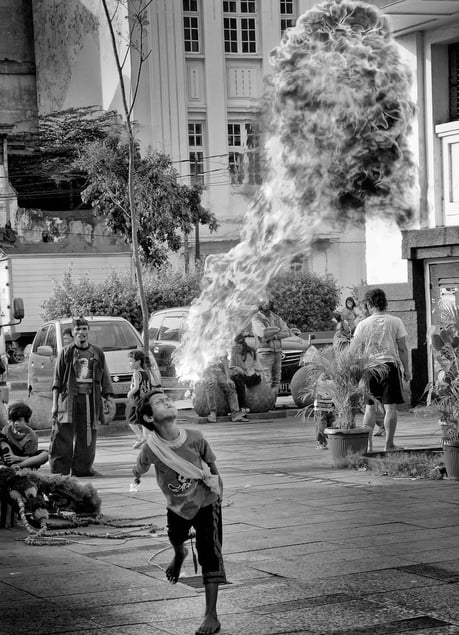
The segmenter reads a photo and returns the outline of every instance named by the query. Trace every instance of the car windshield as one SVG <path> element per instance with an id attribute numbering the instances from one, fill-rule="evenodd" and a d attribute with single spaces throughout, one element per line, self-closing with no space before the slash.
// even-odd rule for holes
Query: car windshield
<path id="1" fill-rule="evenodd" d="M 89 337 L 90 341 L 100 347 L 105 351 L 122 350 L 127 350 L 141 348 L 142 344 L 140 337 L 130 325 L 124 322 L 98 321 L 90 324 Z M 68 328 L 68 325 L 62 325 L 62 333 Z"/>

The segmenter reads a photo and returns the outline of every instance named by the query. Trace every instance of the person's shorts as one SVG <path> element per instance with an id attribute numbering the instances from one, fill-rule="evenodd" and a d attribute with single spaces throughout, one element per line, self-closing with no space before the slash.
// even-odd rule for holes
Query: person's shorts
<path id="1" fill-rule="evenodd" d="M 390 362 L 386 364 L 388 371 L 384 378 L 380 379 L 373 376 L 370 377 L 368 384 L 371 395 L 367 400 L 368 405 L 374 404 L 374 401 L 371 396 L 384 404 L 399 404 L 404 403 L 401 378 L 400 369 L 395 363 Z"/>

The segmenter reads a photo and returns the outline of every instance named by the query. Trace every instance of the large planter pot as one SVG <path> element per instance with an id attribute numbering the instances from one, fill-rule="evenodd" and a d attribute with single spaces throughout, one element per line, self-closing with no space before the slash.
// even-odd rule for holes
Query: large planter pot
<path id="1" fill-rule="evenodd" d="M 451 441 L 443 438 L 444 460 L 447 474 L 449 479 L 459 481 L 459 441 Z"/>
<path id="2" fill-rule="evenodd" d="M 311 393 L 305 394 L 307 390 L 306 385 L 306 377 L 308 370 L 304 365 L 303 367 L 299 368 L 293 376 L 290 384 L 290 388 L 293 399 L 297 407 L 302 408 L 313 404 L 314 400 L 312 389 L 314 388 L 311 385 Z"/>
<path id="3" fill-rule="evenodd" d="M 246 393 L 247 405 L 251 413 L 262 412 L 267 412 L 275 406 L 275 397 L 267 384 L 262 381 L 260 384 L 246 389 Z M 201 417 L 206 417 L 210 414 L 207 402 L 206 391 L 204 382 L 200 382 L 196 384 L 192 404 L 197 414 Z M 217 416 L 226 416 L 229 412 L 229 407 L 221 389 L 217 386 Z"/>
<path id="4" fill-rule="evenodd" d="M 330 450 L 333 465 L 338 466 L 346 465 L 346 459 L 349 454 L 362 454 L 367 451 L 369 431 L 367 428 L 339 429 L 330 428 L 326 428 L 325 433 L 328 439 L 328 446 Z"/>

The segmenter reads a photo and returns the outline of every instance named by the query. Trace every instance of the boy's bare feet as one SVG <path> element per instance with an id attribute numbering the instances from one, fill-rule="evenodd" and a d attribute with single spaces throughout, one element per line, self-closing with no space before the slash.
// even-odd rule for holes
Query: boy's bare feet
<path id="1" fill-rule="evenodd" d="M 212 614 L 207 614 L 204 619 L 198 630 L 196 631 L 195 635 L 213 635 L 220 632 L 221 625 L 216 616 Z"/>
<path id="2" fill-rule="evenodd" d="M 171 584 L 176 584 L 179 578 L 184 560 L 188 554 L 188 549 L 182 546 L 175 549 L 175 554 L 170 564 L 166 570 L 166 576 Z"/>

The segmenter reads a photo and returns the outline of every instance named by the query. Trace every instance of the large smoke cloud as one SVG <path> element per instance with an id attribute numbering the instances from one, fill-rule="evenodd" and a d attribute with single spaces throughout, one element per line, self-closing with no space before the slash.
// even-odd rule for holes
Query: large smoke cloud
<path id="1" fill-rule="evenodd" d="M 185 379 L 198 379 L 211 358 L 226 352 L 234 337 L 248 322 L 255 306 L 265 297 L 270 279 L 297 255 L 307 253 L 314 237 L 324 225 L 338 227 L 373 216 L 395 218 L 399 225 L 406 225 L 413 216 L 412 196 L 415 172 L 407 142 L 414 109 L 409 97 L 410 79 L 390 30 L 387 19 L 378 9 L 360 2 L 335 0 L 318 5 L 300 17 L 295 28 L 290 29 L 271 57 L 274 71 L 267 81 L 263 102 L 265 107 L 267 140 L 265 146 L 268 170 L 259 194 L 247 212 L 239 244 L 227 254 L 209 257 L 206 263 L 202 294 L 191 308 L 188 330 L 175 358 L 179 376 Z"/>

